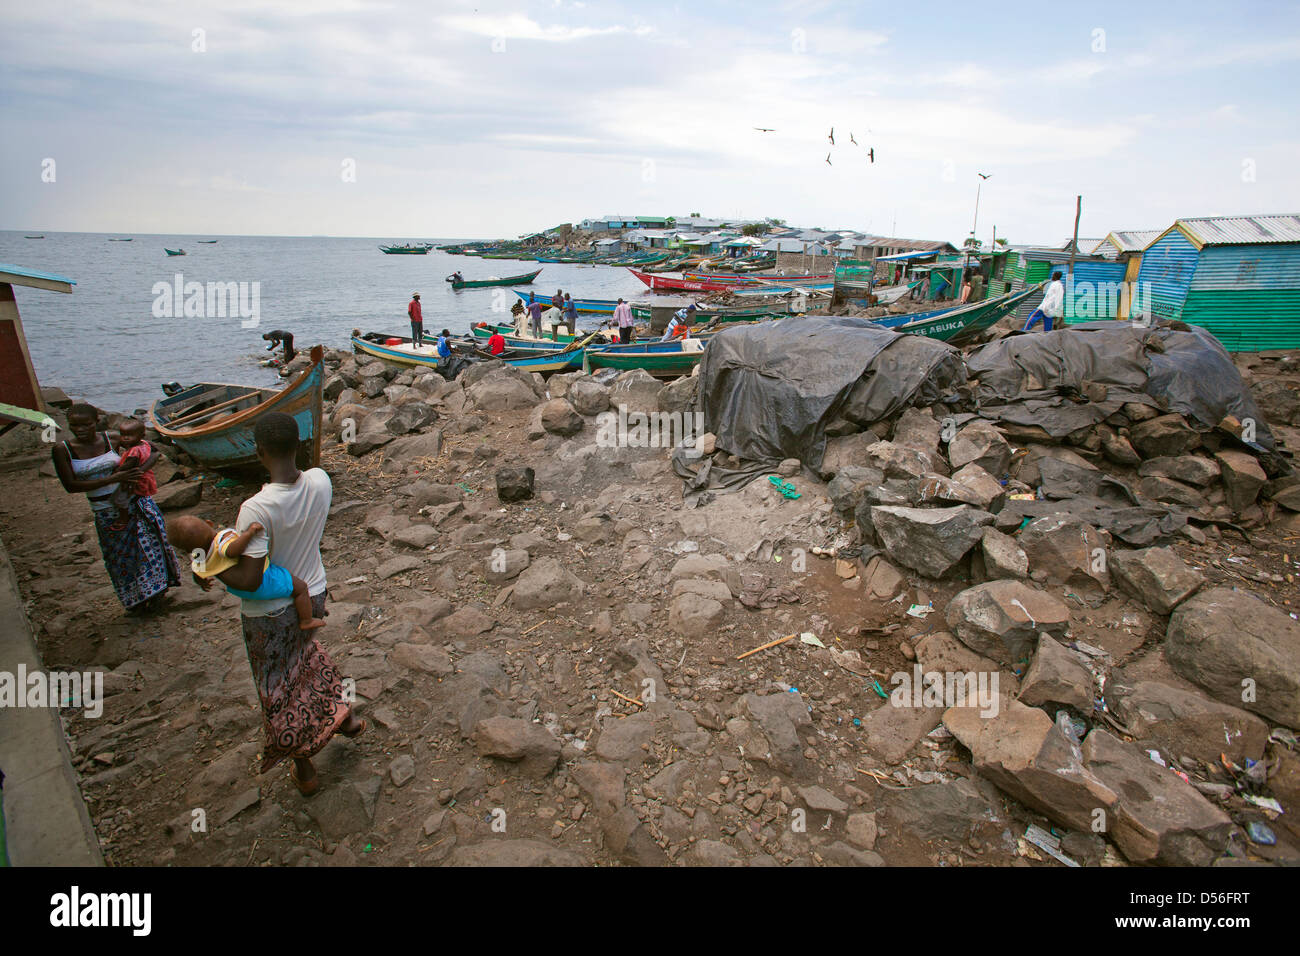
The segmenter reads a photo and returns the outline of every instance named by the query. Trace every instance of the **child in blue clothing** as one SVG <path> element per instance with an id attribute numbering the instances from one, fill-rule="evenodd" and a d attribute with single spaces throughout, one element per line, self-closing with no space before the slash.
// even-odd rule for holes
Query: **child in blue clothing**
<path id="1" fill-rule="evenodd" d="M 222 576 L 236 566 L 252 539 L 265 528 L 254 521 L 243 534 L 232 528 L 218 528 L 214 522 L 194 516 L 179 516 L 167 521 L 167 535 L 172 544 L 189 552 L 192 558 L 191 569 L 195 580 L 205 591 L 210 587 L 212 577 L 225 583 Z M 326 621 L 314 617 L 307 585 L 284 568 L 271 563 L 269 557 L 265 561 L 259 586 L 249 592 L 226 585 L 229 593 L 246 600 L 269 600 L 288 597 L 293 600 L 301 631 L 325 627 Z"/>

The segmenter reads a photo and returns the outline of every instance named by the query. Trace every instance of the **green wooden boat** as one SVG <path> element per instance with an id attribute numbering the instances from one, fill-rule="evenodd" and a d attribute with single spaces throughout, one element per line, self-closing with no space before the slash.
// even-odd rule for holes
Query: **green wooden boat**
<path id="1" fill-rule="evenodd" d="M 543 270 L 539 269 L 530 273 L 494 279 L 472 280 L 464 280 L 457 282 L 451 275 L 445 279 L 456 290 L 467 288 L 479 288 L 521 284 L 531 284 Z"/>
<path id="2" fill-rule="evenodd" d="M 611 368 L 623 370 L 642 369 L 657 378 L 674 378 L 689 374 L 702 358 L 706 341 L 692 339 L 685 342 L 677 340 L 609 346 L 601 349 L 588 349 L 584 352 L 583 363 L 584 371 L 589 373 L 594 368 Z"/>
<path id="3" fill-rule="evenodd" d="M 988 328 L 1013 311 L 1035 292 L 1039 291 L 1039 286 L 1032 286 L 1020 292 L 1005 294 L 996 298 L 960 307 L 928 312 L 885 317 L 871 320 L 902 333 L 921 335 L 947 342 L 960 341 Z"/>

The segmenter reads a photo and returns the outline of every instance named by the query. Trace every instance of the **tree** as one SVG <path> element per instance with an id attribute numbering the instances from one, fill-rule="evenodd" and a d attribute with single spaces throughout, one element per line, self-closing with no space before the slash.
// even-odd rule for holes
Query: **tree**
<path id="1" fill-rule="evenodd" d="M 676 218 L 670 216 L 665 220 L 667 228 L 672 228 L 676 226 Z"/>
<path id="2" fill-rule="evenodd" d="M 770 228 L 767 223 L 751 223 L 742 226 L 742 235 L 747 236 L 760 236 L 766 234 Z"/>

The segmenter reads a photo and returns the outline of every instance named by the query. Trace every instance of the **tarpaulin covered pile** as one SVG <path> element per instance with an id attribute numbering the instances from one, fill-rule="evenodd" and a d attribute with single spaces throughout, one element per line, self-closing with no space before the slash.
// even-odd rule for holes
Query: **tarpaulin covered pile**
<path id="1" fill-rule="evenodd" d="M 1254 450 L 1262 455 L 1272 452 L 1274 441 L 1227 351 L 1207 330 L 1180 324 L 1145 327 L 1125 322 L 1105 321 L 1077 325 L 1048 333 L 1009 336 L 972 350 L 966 360 L 980 416 L 1015 424 L 1039 426 L 1056 439 L 1102 421 L 1130 402 L 1181 414 L 1194 427 L 1210 431 L 1228 416 L 1256 422 Z"/>
<path id="2" fill-rule="evenodd" d="M 688 501 L 706 489 L 734 490 L 788 458 L 796 458 L 815 470 L 823 462 L 827 423 L 837 415 L 864 426 L 887 417 L 912 404 L 929 405 L 953 396 L 966 379 L 961 352 L 939 341 L 898 333 L 860 318 L 827 316 L 783 320 L 724 330 L 711 339 L 699 367 L 699 401 L 706 428 L 717 436 L 717 448 L 740 460 L 741 468 L 724 470 L 707 461 L 696 471 L 687 466 L 699 462 L 680 449 L 674 455 L 674 469 L 688 482 Z"/>

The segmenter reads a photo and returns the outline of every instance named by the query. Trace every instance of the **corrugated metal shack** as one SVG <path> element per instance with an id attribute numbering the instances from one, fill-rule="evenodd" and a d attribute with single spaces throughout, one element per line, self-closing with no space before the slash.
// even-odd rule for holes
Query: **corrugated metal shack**
<path id="1" fill-rule="evenodd" d="M 1149 293 L 1148 309 L 1155 318 L 1180 320 L 1209 329 L 1231 352 L 1300 348 L 1300 214 L 1179 219 L 1144 250 L 1138 277 L 1140 296 Z"/>
<path id="2" fill-rule="evenodd" d="M 1059 249 L 1018 247 L 1012 249 L 1003 274 L 1009 288 L 996 293 L 990 287 L 989 295 L 1010 291 L 1015 292 L 1048 280 L 1053 272 L 1060 271 L 1065 279 L 1073 279 L 1066 283 L 1064 318 L 1066 324 L 1114 318 L 1119 314 L 1124 298 L 1122 290 L 1126 264 L 1099 256 L 1075 256 L 1072 274 L 1069 267 L 1070 252 Z M 1025 320 L 1041 301 L 1041 295 L 1032 295 L 1018 308 L 1016 315 Z"/>

